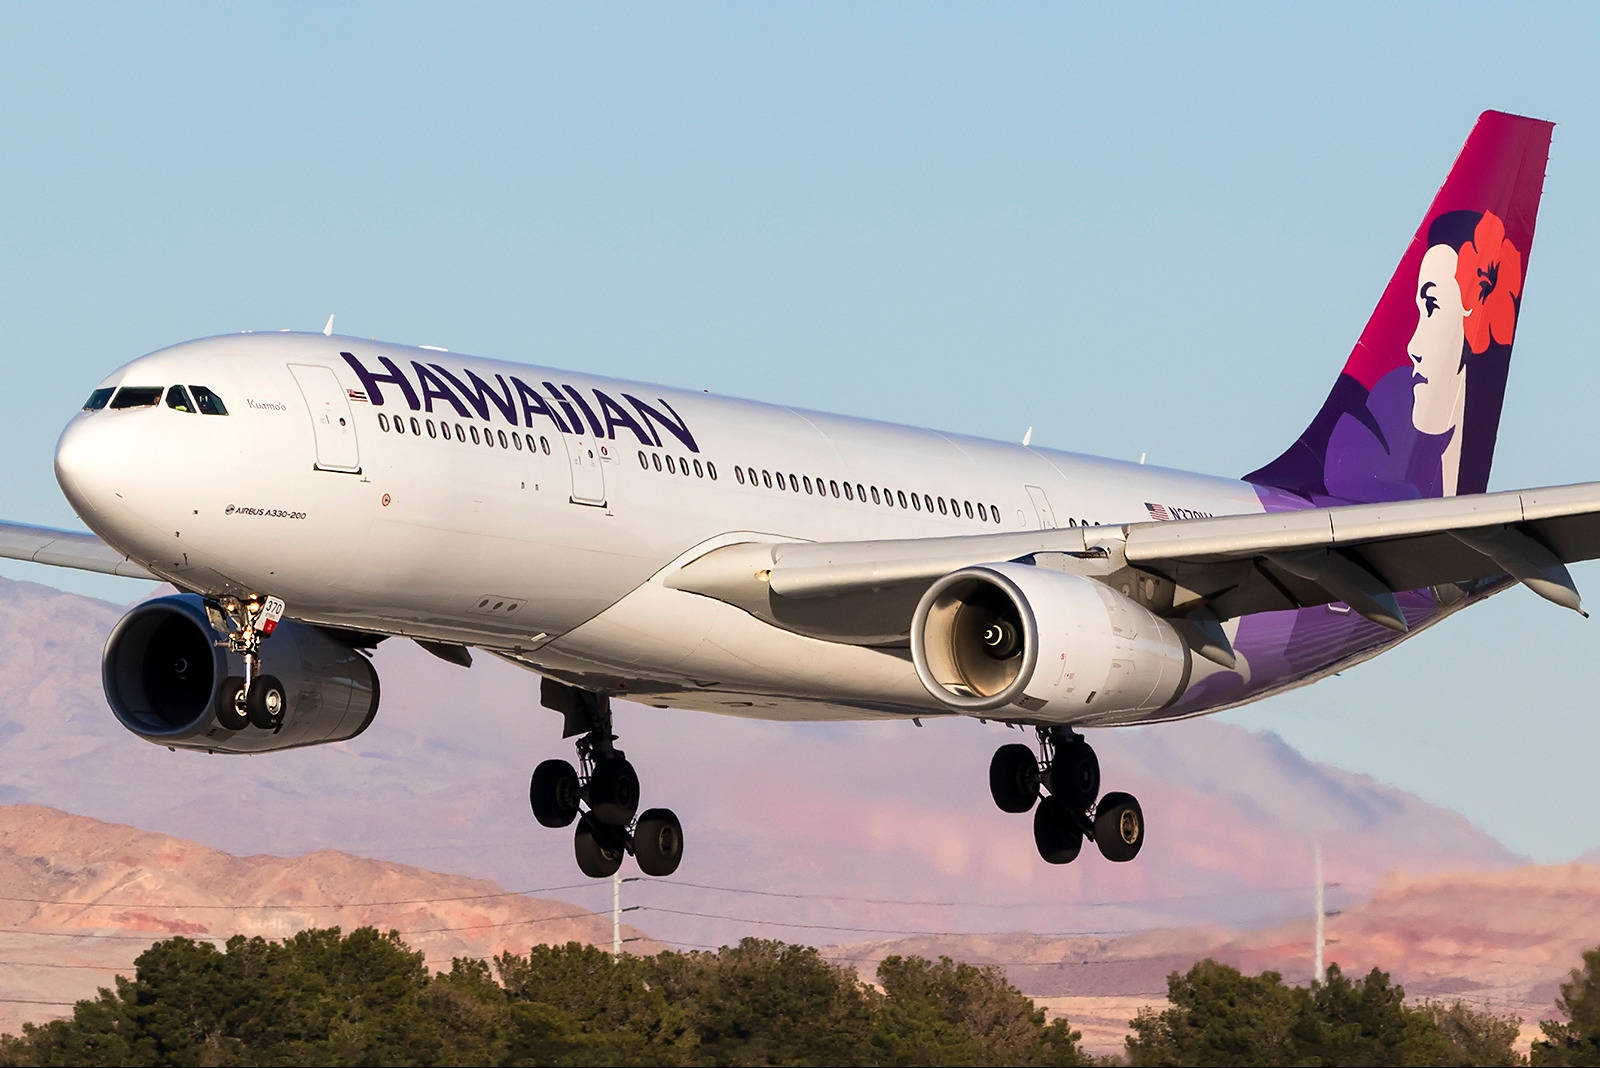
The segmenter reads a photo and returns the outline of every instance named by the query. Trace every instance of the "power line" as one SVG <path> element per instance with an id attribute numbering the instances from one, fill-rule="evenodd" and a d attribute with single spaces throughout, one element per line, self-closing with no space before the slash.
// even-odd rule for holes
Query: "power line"
<path id="1" fill-rule="evenodd" d="M 589 887 L 596 884 L 586 882 L 487 894 L 341 903 L 325 902 L 239 904 L 199 903 L 167 903 L 136 901 L 123 902 L 89 901 L 22 896 L 0 895 L 0 901 L 71 906 L 86 908 L 158 908 L 162 909 L 259 910 L 338 909 L 368 907 L 381 907 L 485 900 L 556 892 Z"/>
<path id="2" fill-rule="evenodd" d="M 772 926 L 789 928 L 907 936 L 960 937 L 992 937 L 994 932 L 955 932 L 940 930 L 866 927 L 827 923 L 770 920 L 649 905 L 638 905 L 630 909 L 690 917 L 724 920 L 761 926 Z M 1124 935 L 1138 933 L 1133 929 L 1119 930 L 1098 930 L 1036 933 L 1035 937 L 1052 938 Z"/>

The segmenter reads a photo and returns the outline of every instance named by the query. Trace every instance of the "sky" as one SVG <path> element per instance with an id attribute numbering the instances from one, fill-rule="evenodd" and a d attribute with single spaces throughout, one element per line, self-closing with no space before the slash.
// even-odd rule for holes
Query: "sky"
<path id="1" fill-rule="evenodd" d="M 1275 457 L 1314 414 L 1479 110 L 1492 107 L 1557 121 L 1491 489 L 1600 479 L 1592 415 L 1600 386 L 1589 314 L 1600 282 L 1600 205 L 1589 193 L 1600 162 L 1600 9 L 1571 5 L 1242 5 L 1095 10 L 1083 5 L 65 5 L 17 3 L 0 8 L 0 308 L 11 409 L 0 425 L 0 519 L 78 527 L 51 474 L 55 438 L 95 383 L 124 361 L 179 340 L 246 329 L 319 329 L 332 312 L 339 332 L 566 367 L 1007 439 L 1034 427 L 1033 443 L 1233 476 Z M 1558 862 L 1600 845 L 1593 689 L 1600 627 L 1515 589 L 1338 678 L 1226 715 L 1276 732 L 1310 756 L 1370 774 L 1460 810 L 1529 858 Z M 123 602 L 140 586 L 8 562 L 0 572 Z M 1600 565 L 1573 569 L 1600 606 Z M 1103 767 L 1115 768 L 1115 734 L 1098 741 Z"/>

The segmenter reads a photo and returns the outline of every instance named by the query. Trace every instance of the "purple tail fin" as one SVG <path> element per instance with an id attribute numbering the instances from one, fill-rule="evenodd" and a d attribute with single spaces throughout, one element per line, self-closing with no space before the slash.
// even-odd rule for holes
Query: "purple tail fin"
<path id="1" fill-rule="evenodd" d="M 1325 403 L 1306 431 L 1278 458 L 1245 478 L 1320 503 L 1332 500 L 1368 502 L 1483 492 L 1487 484 L 1551 138 L 1552 123 L 1491 111 L 1482 114 L 1415 234 Z"/>

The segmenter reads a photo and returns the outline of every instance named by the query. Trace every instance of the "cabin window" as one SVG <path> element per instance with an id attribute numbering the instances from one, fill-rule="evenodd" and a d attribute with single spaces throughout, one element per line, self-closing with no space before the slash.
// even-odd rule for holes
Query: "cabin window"
<path id="1" fill-rule="evenodd" d="M 436 427 L 434 421 L 430 419 L 426 419 L 424 422 L 429 437 L 432 439 L 437 437 Z"/>
<path id="2" fill-rule="evenodd" d="M 761 473 L 764 487 L 770 489 L 772 485 L 770 473 L 764 470 Z"/>
<path id="3" fill-rule="evenodd" d="M 835 498 L 840 497 L 840 490 L 837 481 L 833 480 L 829 480 L 829 486 L 831 491 L 831 495 Z"/>
<path id="4" fill-rule="evenodd" d="M 516 451 L 522 451 L 523 445 L 522 436 L 514 432 L 512 432 L 511 439 Z"/>
<path id="5" fill-rule="evenodd" d="M 509 447 L 506 434 L 503 430 L 496 431 L 501 449 Z"/>
<path id="6" fill-rule="evenodd" d="M 710 479 L 714 481 L 717 480 L 717 474 L 715 466 L 713 462 L 707 460 L 707 471 Z"/>
<path id="7" fill-rule="evenodd" d="M 846 482 L 844 484 L 844 496 L 846 500 L 853 500 L 854 498 L 852 487 L 850 483 Z"/>
<path id="8" fill-rule="evenodd" d="M 907 500 L 905 492 L 903 491 L 897 491 L 897 496 L 899 507 L 903 509 L 907 508 Z"/>
<path id="9" fill-rule="evenodd" d="M 647 455 L 642 449 L 638 453 L 638 457 L 642 469 L 649 470 L 649 460 Z"/>
<path id="10" fill-rule="evenodd" d="M 871 495 L 873 503 L 877 504 L 881 503 L 879 488 L 875 486 L 871 488 Z"/>
<path id="11" fill-rule="evenodd" d="M 82 411 L 96 411 L 104 408 L 111 398 L 114 392 L 114 388 L 108 387 L 103 387 L 94 390 L 84 404 Z"/>
<path id="12" fill-rule="evenodd" d="M 550 455 L 551 449 L 548 439 L 542 435 L 540 438 L 541 451 L 546 455 Z"/>
<path id="13" fill-rule="evenodd" d="M 702 464 L 700 460 L 694 459 L 693 464 L 695 477 L 700 478 L 704 477 Z"/>
<path id="14" fill-rule="evenodd" d="M 735 469 L 737 482 L 741 485 L 745 484 L 745 477 L 743 468 L 736 465 Z"/>
<path id="15" fill-rule="evenodd" d="M 675 462 L 674 458 L 669 455 L 665 457 L 665 468 L 668 473 L 676 473 Z"/>
<path id="16" fill-rule="evenodd" d="M 422 432 L 419 421 L 416 417 L 412 416 L 409 421 L 412 433 L 417 436 L 420 436 Z"/>
<path id="17" fill-rule="evenodd" d="M 469 425 L 469 430 L 472 444 L 479 444 L 480 441 L 478 428 L 474 425 Z"/>
<path id="18" fill-rule="evenodd" d="M 963 501 L 963 507 L 966 518 L 970 519 L 974 518 L 974 513 L 972 505 L 970 501 Z"/>
<path id="19" fill-rule="evenodd" d="M 385 432 L 389 432 L 389 421 L 388 416 L 384 413 L 378 413 L 378 424 L 381 430 Z"/>

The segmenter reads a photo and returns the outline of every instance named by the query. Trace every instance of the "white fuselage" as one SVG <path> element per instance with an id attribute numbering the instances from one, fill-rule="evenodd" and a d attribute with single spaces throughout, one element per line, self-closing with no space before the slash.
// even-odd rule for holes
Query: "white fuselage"
<path id="1" fill-rule="evenodd" d="M 1248 483 L 589 375 L 341 337 L 286 333 L 234 335 L 189 342 L 137 359 L 105 379 L 104 386 L 205 385 L 227 404 L 226 417 L 155 406 L 84 412 L 67 427 L 58 450 L 57 477 L 82 518 L 104 540 L 181 588 L 210 595 L 268 593 L 284 598 L 293 618 L 335 627 L 475 646 L 578 682 L 650 703 L 777 718 L 830 718 L 949 713 L 920 684 L 906 651 L 825 642 L 780 630 L 722 602 L 664 587 L 661 575 L 715 547 L 740 541 L 905 539 L 1150 520 L 1151 504 L 1179 515 L 1261 512 L 1257 494 Z"/>

